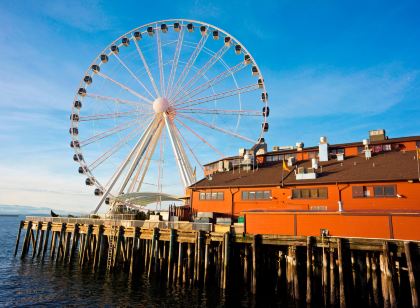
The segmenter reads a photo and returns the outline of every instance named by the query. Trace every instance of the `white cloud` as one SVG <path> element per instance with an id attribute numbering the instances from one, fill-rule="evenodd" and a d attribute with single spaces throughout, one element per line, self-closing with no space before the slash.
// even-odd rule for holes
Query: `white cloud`
<path id="1" fill-rule="evenodd" d="M 0 169 L 0 204 L 44 206 L 71 211 L 89 212 L 93 209 L 97 201 L 97 197 L 94 197 L 92 192 L 86 190 L 77 174 L 73 176 L 54 173 L 41 165 L 37 166 L 28 164 L 22 165 L 5 165 L 1 164 Z"/>
<path id="2" fill-rule="evenodd" d="M 302 69 L 290 72 L 286 72 L 276 76 L 271 73 L 268 78 L 266 76 L 266 82 L 271 90 L 269 93 L 273 116 L 281 118 L 295 118 L 321 116 L 337 114 L 354 114 L 367 115 L 378 114 L 401 102 L 406 94 L 415 84 L 418 71 L 402 71 L 392 66 L 373 68 L 347 73 L 332 69 Z"/>

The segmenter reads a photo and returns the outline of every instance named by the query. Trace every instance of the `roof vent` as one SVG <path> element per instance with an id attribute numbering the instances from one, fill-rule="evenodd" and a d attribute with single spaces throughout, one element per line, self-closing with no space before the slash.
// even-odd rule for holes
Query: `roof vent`
<path id="1" fill-rule="evenodd" d="M 320 142 L 321 144 L 325 144 L 328 143 L 327 138 L 326 136 L 321 136 L 320 138 Z"/>
<path id="2" fill-rule="evenodd" d="M 314 169 L 318 169 L 318 160 L 316 158 L 312 158 L 311 163 L 312 161 L 312 168 Z"/>
<path id="3" fill-rule="evenodd" d="M 314 168 L 309 168 L 299 167 L 296 172 L 296 180 L 301 180 L 316 179 L 317 177 L 317 173 L 316 173 Z"/>
<path id="4" fill-rule="evenodd" d="M 287 158 L 287 165 L 288 167 L 292 167 L 294 165 L 296 160 L 295 157 L 291 157 Z"/>
<path id="5" fill-rule="evenodd" d="M 297 151 L 302 151 L 303 147 L 304 147 L 304 143 L 302 142 L 297 142 L 296 145 Z"/>
<path id="6" fill-rule="evenodd" d="M 371 150 L 369 149 L 365 149 L 365 156 L 366 160 L 368 160 L 372 157 Z"/>
<path id="7" fill-rule="evenodd" d="M 337 161 L 343 161 L 344 159 L 344 153 L 337 153 L 336 155 Z"/>
<path id="8" fill-rule="evenodd" d="M 372 141 L 382 141 L 386 139 L 386 134 L 385 129 L 376 129 L 378 130 L 373 130 L 369 131 L 369 140 Z"/>

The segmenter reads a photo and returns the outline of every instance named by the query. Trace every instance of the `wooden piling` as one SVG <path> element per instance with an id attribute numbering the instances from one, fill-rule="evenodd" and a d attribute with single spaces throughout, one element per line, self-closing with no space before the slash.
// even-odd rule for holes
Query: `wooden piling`
<path id="1" fill-rule="evenodd" d="M 306 302 L 309 306 L 310 305 L 312 301 L 312 288 L 311 284 L 312 278 L 312 263 L 311 265 L 312 259 L 312 241 L 311 236 L 307 237 L 307 250 L 306 269 L 307 282 L 306 285 Z"/>
<path id="2" fill-rule="evenodd" d="M 227 288 L 227 283 L 229 274 L 230 252 L 230 233 L 228 232 L 227 231 L 224 235 L 224 251 L 223 270 L 223 281 L 222 288 L 225 289 Z"/>
<path id="3" fill-rule="evenodd" d="M 20 221 L 20 224 L 18 232 L 16 239 L 16 243 L 15 247 L 14 256 L 18 255 L 17 254 L 18 249 L 21 235 L 21 231 L 24 225 L 25 221 Z"/>
<path id="4" fill-rule="evenodd" d="M 34 258 L 36 254 L 37 250 L 38 243 L 40 231 L 42 228 L 42 222 L 38 222 L 37 225 L 36 236 L 35 240 L 33 244 L 33 249 L 32 258 Z"/>
<path id="5" fill-rule="evenodd" d="M 334 249 L 330 249 L 330 293 L 330 306 L 334 307 L 336 303 L 336 296 L 335 277 L 335 260 Z"/>
<path id="6" fill-rule="evenodd" d="M 258 251 L 259 240 L 259 236 L 257 235 L 253 235 L 252 242 L 252 278 L 251 293 L 256 294 L 257 290 L 257 279 L 258 271 L 257 273 L 258 267 L 258 259 L 257 261 L 258 254 L 257 249 Z"/>
<path id="7" fill-rule="evenodd" d="M 321 244 L 323 244 L 322 251 L 322 292 L 323 302 L 324 306 L 327 306 L 328 300 L 328 260 L 326 248 L 324 247 L 324 243 Z"/>
<path id="8" fill-rule="evenodd" d="M 404 243 L 404 250 L 406 258 L 408 273 L 410 286 L 411 296 L 411 300 L 413 308 L 415 308 L 419 307 L 418 296 L 416 285 L 416 281 L 415 277 L 414 272 L 413 260 L 411 252 L 410 242 L 406 241 Z"/>
<path id="9" fill-rule="evenodd" d="M 168 285 L 171 281 L 171 278 L 173 274 L 173 268 L 174 258 L 176 239 L 176 230 L 172 228 L 171 230 L 170 228 L 170 239 L 169 243 L 168 262 L 168 266 L 167 277 Z"/>
<path id="10" fill-rule="evenodd" d="M 339 237 L 337 240 L 337 250 L 338 260 L 339 280 L 339 289 L 340 293 L 339 294 L 340 302 L 340 306 L 341 308 L 345 308 L 346 306 L 345 284 L 343 268 L 343 254 L 342 241 Z"/>
<path id="11" fill-rule="evenodd" d="M 45 236 L 44 245 L 42 254 L 42 258 L 40 259 L 44 260 L 48 246 L 49 240 L 49 236 L 51 232 L 52 225 L 51 222 L 48 222 L 46 231 Z"/>
<path id="12" fill-rule="evenodd" d="M 383 259 L 385 272 L 388 287 L 389 299 L 391 307 L 396 307 L 397 303 L 395 294 L 393 274 L 394 273 L 390 260 L 389 249 L 389 245 L 387 241 L 386 240 L 383 244 L 383 255 L 384 261 Z"/>
<path id="13" fill-rule="evenodd" d="M 204 275 L 203 282 L 204 286 L 206 286 L 208 282 L 208 278 L 209 260 L 209 244 L 206 243 L 205 246 L 204 264 Z"/>
<path id="14" fill-rule="evenodd" d="M 28 221 L 27 228 L 25 235 L 24 241 L 21 254 L 21 259 L 23 259 L 27 253 L 29 249 L 30 238 L 31 234 L 32 225 L 32 221 Z"/>

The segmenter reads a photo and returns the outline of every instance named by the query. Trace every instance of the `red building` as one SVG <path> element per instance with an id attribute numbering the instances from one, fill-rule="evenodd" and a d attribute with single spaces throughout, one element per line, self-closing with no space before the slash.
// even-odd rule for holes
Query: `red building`
<path id="1" fill-rule="evenodd" d="M 232 157 L 205 165 L 206 177 L 190 187 L 191 205 L 196 212 L 212 212 L 217 216 L 231 217 L 235 220 L 242 215 L 245 221 L 245 233 L 298 235 L 319 235 L 322 229 L 334 236 L 370 237 L 420 240 L 420 189 L 419 160 L 420 136 L 387 139 L 384 130 L 370 132 L 369 138 L 360 142 L 330 145 L 323 137 L 318 146 L 305 148 L 300 142 L 296 147 L 284 148 L 275 147 L 273 151 L 267 153 L 265 142 L 250 150 L 242 150 L 240 156 Z"/>

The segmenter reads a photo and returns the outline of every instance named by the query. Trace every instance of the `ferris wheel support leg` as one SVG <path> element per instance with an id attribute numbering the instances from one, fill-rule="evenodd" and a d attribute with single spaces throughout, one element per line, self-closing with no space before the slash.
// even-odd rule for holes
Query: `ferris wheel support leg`
<path id="1" fill-rule="evenodd" d="M 159 128 L 155 126 L 158 126 L 160 122 L 157 122 L 157 124 L 153 125 L 145 136 L 137 152 L 137 154 L 133 162 L 125 179 L 118 193 L 119 196 L 122 192 L 123 192 L 127 185 L 135 170 L 138 165 L 139 162 L 145 153 L 152 140 L 155 135 L 154 133 L 157 128 Z"/>
<path id="2" fill-rule="evenodd" d="M 113 178 L 112 182 L 104 193 L 100 201 L 97 206 L 93 212 L 93 214 L 96 214 L 109 194 L 112 189 L 120 176 L 134 155 L 137 151 L 137 150 L 141 145 L 146 135 L 150 134 L 150 129 L 154 123 L 153 119 L 148 126 L 144 134 L 143 135 L 136 144 L 127 157 L 123 163 L 117 171 L 112 178 Z"/>
<path id="3" fill-rule="evenodd" d="M 151 150 L 144 169 L 140 180 L 137 188 L 137 192 L 139 192 L 143 182 L 151 161 L 151 158 L 155 150 L 160 136 L 163 128 L 163 125 L 160 125 L 158 129 L 158 132 L 152 142 L 152 148 Z"/>
<path id="4" fill-rule="evenodd" d="M 170 120 L 168 118 L 166 114 L 164 114 L 164 117 L 167 130 L 169 138 L 171 142 L 173 150 L 176 160 L 181 176 L 182 182 L 183 180 L 184 187 L 186 187 L 190 186 L 193 182 L 193 180 L 188 171 L 188 166 L 190 165 L 186 157 L 182 157 L 182 155 L 180 151 L 178 142 L 176 140 L 175 134 L 171 126 Z"/>

